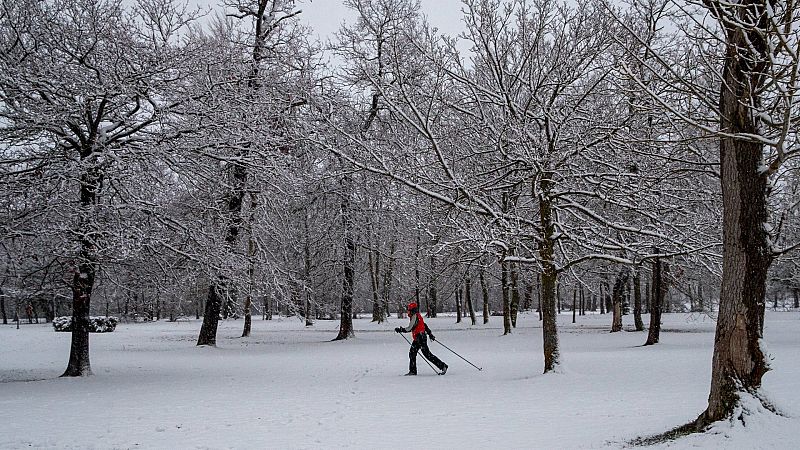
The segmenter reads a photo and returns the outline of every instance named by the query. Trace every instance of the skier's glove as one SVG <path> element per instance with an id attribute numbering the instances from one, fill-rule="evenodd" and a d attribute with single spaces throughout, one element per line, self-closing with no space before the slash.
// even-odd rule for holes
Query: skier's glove
<path id="1" fill-rule="evenodd" d="M 397 327 L 393 330 L 397 333 L 402 333 L 402 329 L 401 327 Z"/>
<path id="2" fill-rule="evenodd" d="M 430 334 L 430 337 L 431 341 L 436 341 L 436 339 L 434 335 L 432 334 Z"/>

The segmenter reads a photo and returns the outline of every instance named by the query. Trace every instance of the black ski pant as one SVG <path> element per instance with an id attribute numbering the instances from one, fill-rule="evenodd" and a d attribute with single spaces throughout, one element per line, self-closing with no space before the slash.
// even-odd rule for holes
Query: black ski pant
<path id="1" fill-rule="evenodd" d="M 417 373 L 416 358 L 417 360 L 417 353 L 421 350 L 425 358 L 438 368 L 440 371 L 444 369 L 445 364 L 430 351 L 427 342 L 427 335 L 424 333 L 420 333 L 412 343 L 409 353 L 409 372 L 415 374 Z"/>

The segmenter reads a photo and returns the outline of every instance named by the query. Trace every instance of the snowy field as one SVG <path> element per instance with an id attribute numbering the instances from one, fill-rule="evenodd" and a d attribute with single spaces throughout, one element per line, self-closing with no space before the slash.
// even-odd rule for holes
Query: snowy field
<path id="1" fill-rule="evenodd" d="M 418 377 L 406 377 L 408 344 L 391 329 L 408 321 L 393 319 L 382 325 L 356 320 L 356 339 L 330 343 L 339 322 L 320 321 L 307 330 L 298 319 L 254 321 L 252 338 L 240 339 L 242 320 L 220 323 L 219 348 L 198 348 L 194 345 L 201 322 L 121 324 L 113 334 L 91 335 L 92 361 L 95 376 L 82 379 L 58 379 L 67 361 L 70 334 L 53 332 L 49 325 L 0 326 L 0 448 L 364 448 L 495 448 L 620 448 L 631 438 L 663 431 L 687 422 L 703 410 L 708 393 L 714 323 L 703 315 L 666 314 L 659 346 L 640 347 L 647 335 L 635 332 L 607 333 L 610 315 L 578 317 L 578 325 L 571 324 L 571 313 L 560 316 L 564 373 L 542 375 L 541 326 L 534 315 L 524 315 L 513 335 L 501 337 L 501 317 L 492 317 L 490 324 L 472 327 L 446 316 L 428 321 L 438 339 L 485 369 L 480 373 L 434 342 L 430 349 L 451 366 L 446 376 L 436 376 L 420 358 Z M 765 335 L 775 369 L 763 378 L 766 390 L 788 417 L 763 413 L 750 416 L 747 426 L 724 424 L 709 433 L 672 442 L 670 448 L 798 448 L 800 437 L 800 316 L 797 312 L 768 313 Z"/>

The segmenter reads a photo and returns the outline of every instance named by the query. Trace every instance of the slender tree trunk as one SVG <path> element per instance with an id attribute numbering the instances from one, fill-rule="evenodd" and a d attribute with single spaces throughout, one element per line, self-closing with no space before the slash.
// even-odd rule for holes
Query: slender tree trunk
<path id="1" fill-rule="evenodd" d="M 485 270 L 482 265 L 479 271 L 479 279 L 482 292 L 483 306 L 482 314 L 483 318 L 483 323 L 485 324 L 489 322 L 490 313 L 489 302 L 489 296 L 488 287 L 485 280 Z"/>
<path id="2" fill-rule="evenodd" d="M 8 323 L 6 308 L 5 299 L 5 295 L 1 287 L 0 289 L 0 311 L 2 314 L 2 321 L 3 325 L 7 325 Z"/>
<path id="3" fill-rule="evenodd" d="M 606 313 L 605 308 L 605 297 L 604 286 L 601 282 L 600 287 L 600 296 L 599 300 L 600 306 L 600 314 L 603 315 Z"/>
<path id="4" fill-rule="evenodd" d="M 476 316 L 474 307 L 471 296 L 471 278 L 468 272 L 465 281 L 465 297 L 466 303 L 470 317 L 471 323 L 472 326 L 476 325 Z"/>
<path id="5" fill-rule="evenodd" d="M 460 284 L 455 291 L 455 298 L 457 318 L 456 323 L 461 323 L 462 319 L 462 298 L 461 300 L 462 294 L 462 287 Z"/>
<path id="6" fill-rule="evenodd" d="M 796 309 L 800 308 L 800 288 L 794 288 L 793 291 L 793 297 L 794 301 L 793 305 L 794 309 Z M 5 313 L 4 315 L 4 324 L 5 322 Z"/>
<path id="7" fill-rule="evenodd" d="M 505 260 L 506 254 L 504 250 L 500 263 L 501 267 L 502 302 L 503 314 L 504 335 L 511 333 L 510 301 L 510 286 L 508 274 L 508 264 Z"/>
<path id="8" fill-rule="evenodd" d="M 573 294 L 572 315 L 572 324 L 576 323 L 576 319 L 577 299 L 577 290 L 573 288 Z"/>
<path id="9" fill-rule="evenodd" d="M 662 306 L 665 292 L 662 270 L 663 272 L 663 266 L 660 258 L 656 258 L 653 263 L 652 278 L 652 291 L 650 311 L 650 321 L 647 342 L 643 345 L 653 345 L 659 342 L 661 321 Z M 654 247 L 653 252 L 659 254 L 659 249 Z"/>
<path id="10" fill-rule="evenodd" d="M 389 251 L 388 262 L 384 271 L 382 296 L 384 316 L 388 318 L 391 314 L 390 307 L 390 298 L 394 266 L 394 256 L 396 245 L 395 240 L 392 238 Z"/>
<path id="11" fill-rule="evenodd" d="M 435 274 L 436 267 L 437 267 L 436 263 L 435 254 L 432 253 L 430 257 L 430 267 L 431 273 L 429 281 L 429 294 L 428 317 L 434 318 L 437 317 L 438 305 L 437 292 L 437 288 L 436 286 L 437 282 Z"/>
<path id="12" fill-rule="evenodd" d="M 533 283 L 530 281 L 525 284 L 523 308 L 524 311 L 529 311 L 532 309 L 533 299 L 533 291 L 534 287 Z"/>
<path id="13" fill-rule="evenodd" d="M 372 311 L 372 318 L 371 322 L 383 323 L 384 319 L 379 289 L 380 257 L 379 253 L 371 248 L 367 249 L 368 257 L 368 261 L 371 287 L 373 300 Z"/>
<path id="14" fill-rule="evenodd" d="M 352 321 L 353 309 L 354 281 L 354 267 L 356 248 L 352 230 L 352 209 L 350 203 L 350 182 L 349 178 L 345 176 L 342 181 L 343 188 L 341 204 L 341 209 L 343 225 L 344 241 L 343 274 L 343 286 L 340 315 L 340 329 L 338 335 L 334 340 L 344 340 L 355 336 Z"/>
<path id="15" fill-rule="evenodd" d="M 519 284 L 519 278 L 518 274 L 519 268 L 515 263 L 511 263 L 509 267 L 510 271 L 511 284 L 510 313 L 511 324 L 513 328 L 516 328 L 517 317 L 520 303 Z"/>
<path id="16" fill-rule="evenodd" d="M 255 268 L 256 242 L 253 227 L 255 220 L 255 212 L 258 205 L 257 198 L 255 193 L 250 193 L 250 205 L 247 225 L 248 237 L 247 247 L 248 267 L 247 273 L 248 279 L 247 292 L 244 307 L 244 323 L 242 337 L 249 337 L 251 333 L 252 323 L 252 311 L 253 295 L 255 288 Z M 308 235 L 307 221 L 304 216 L 304 227 L 305 235 L 304 248 L 307 249 Z"/>
<path id="17" fill-rule="evenodd" d="M 635 327 L 636 331 L 643 331 L 644 327 L 642 317 L 642 309 L 641 286 L 641 276 L 640 269 L 637 265 L 633 275 L 634 317 Z"/>

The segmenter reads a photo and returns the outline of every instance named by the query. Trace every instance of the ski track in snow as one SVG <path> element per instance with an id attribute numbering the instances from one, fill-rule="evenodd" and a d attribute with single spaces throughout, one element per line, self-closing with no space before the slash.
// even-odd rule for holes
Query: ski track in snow
<path id="1" fill-rule="evenodd" d="M 642 348 L 646 332 L 608 333 L 611 315 L 588 315 L 571 324 L 571 312 L 560 316 L 563 373 L 542 375 L 541 328 L 535 314 L 521 314 L 518 327 L 510 336 L 501 336 L 501 317 L 492 317 L 488 325 L 455 324 L 449 315 L 427 321 L 442 342 L 485 369 L 480 373 L 438 344 L 430 343 L 432 351 L 450 365 L 447 375 L 438 377 L 419 356 L 417 377 L 406 377 L 408 345 L 391 330 L 408 320 L 392 319 L 382 325 L 356 319 L 356 339 L 332 343 L 339 322 L 318 321 L 309 329 L 296 319 L 254 320 L 251 338 L 239 338 L 243 321 L 221 321 L 217 348 L 195 347 L 200 321 L 120 324 L 115 333 L 91 335 L 93 376 L 79 379 L 57 378 L 67 365 L 70 334 L 53 332 L 49 325 L 0 326 L 0 448 L 107 449 L 126 448 L 269 448 L 292 449 L 321 448 L 407 448 L 412 440 L 415 448 L 540 448 L 544 449 L 619 448 L 635 437 L 659 433 L 689 421 L 703 410 L 708 393 L 714 325 L 705 315 L 665 314 L 660 345 Z M 745 428 L 739 423 L 717 425 L 710 432 L 663 444 L 659 448 L 796 448 L 800 432 L 800 389 L 796 388 L 800 364 L 800 314 L 796 312 L 767 313 L 766 340 L 775 359 L 764 381 L 765 390 L 788 417 L 779 417 L 752 406 Z"/>

